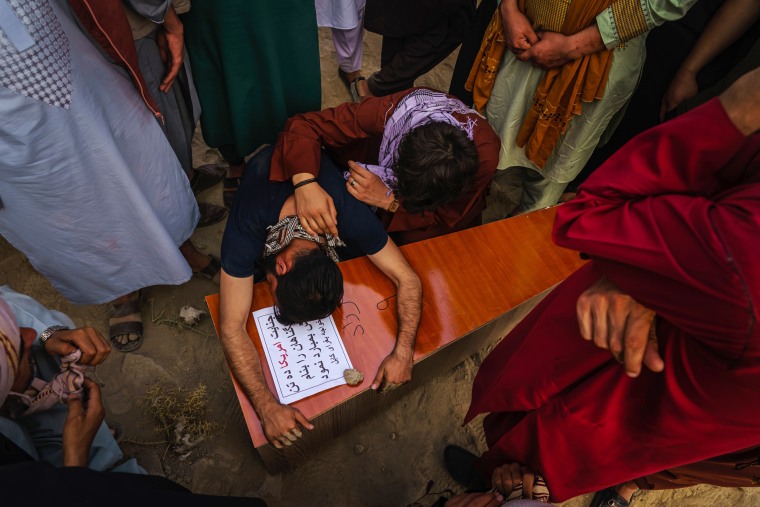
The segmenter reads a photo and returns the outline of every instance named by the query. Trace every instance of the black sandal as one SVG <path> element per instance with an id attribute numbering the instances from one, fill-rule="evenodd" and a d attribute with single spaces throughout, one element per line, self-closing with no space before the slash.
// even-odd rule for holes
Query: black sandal
<path id="1" fill-rule="evenodd" d="M 222 165 L 212 164 L 208 164 L 193 169 L 192 176 L 189 178 L 192 191 L 196 195 L 214 186 L 222 180 L 226 174 L 226 167 Z"/>
<path id="2" fill-rule="evenodd" d="M 224 207 L 209 203 L 198 203 L 200 214 L 200 218 L 196 228 L 209 226 L 221 222 L 227 215 L 227 211 Z"/>

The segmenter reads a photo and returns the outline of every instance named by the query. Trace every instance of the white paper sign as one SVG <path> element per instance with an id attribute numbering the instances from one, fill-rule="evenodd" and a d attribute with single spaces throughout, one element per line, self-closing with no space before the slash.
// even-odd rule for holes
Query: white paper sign
<path id="1" fill-rule="evenodd" d="M 342 371 L 353 368 L 331 315 L 323 319 L 284 327 L 275 317 L 274 306 L 252 312 L 281 404 L 289 404 L 339 385 L 346 384 Z"/>

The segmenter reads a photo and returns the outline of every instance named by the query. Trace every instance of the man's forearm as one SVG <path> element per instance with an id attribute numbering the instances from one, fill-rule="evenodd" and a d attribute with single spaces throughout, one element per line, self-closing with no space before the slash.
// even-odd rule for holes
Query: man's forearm
<path id="1" fill-rule="evenodd" d="M 606 49 L 599 28 L 594 24 L 581 31 L 568 37 L 571 43 L 572 48 L 570 52 L 571 57 L 575 60 L 581 58 L 586 55 L 592 54 Z"/>
<path id="2" fill-rule="evenodd" d="M 397 340 L 394 350 L 400 352 L 405 351 L 413 354 L 416 336 L 421 316 L 422 294 L 422 289 L 420 280 L 416 275 L 412 275 L 400 280 L 397 289 L 398 293 L 397 300 L 397 310 L 399 325 Z"/>
<path id="3" fill-rule="evenodd" d="M 222 330 L 221 339 L 222 347 L 229 366 L 236 379 L 243 389 L 246 395 L 251 402 L 256 413 L 261 416 L 260 411 L 265 409 L 268 404 L 277 402 L 266 383 L 259 357 L 250 339 L 245 331 L 241 329 L 240 331 L 226 333 Z"/>

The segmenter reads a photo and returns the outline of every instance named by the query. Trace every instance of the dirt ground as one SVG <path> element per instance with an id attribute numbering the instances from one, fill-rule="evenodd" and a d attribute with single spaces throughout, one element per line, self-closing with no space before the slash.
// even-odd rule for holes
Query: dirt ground
<path id="1" fill-rule="evenodd" d="M 461 422 L 469 403 L 471 382 L 486 351 L 466 359 L 451 371 L 442 371 L 433 382 L 413 387 L 407 395 L 385 412 L 378 414 L 331 442 L 319 453 L 288 474 L 268 475 L 251 443 L 212 324 L 206 316 L 194 329 L 177 326 L 178 309 L 186 305 L 205 310 L 203 296 L 217 292 L 219 288 L 209 281 L 193 279 L 180 287 L 154 287 L 145 291 L 143 311 L 146 338 L 140 350 L 125 355 L 114 351 L 97 372 L 105 384 L 104 394 L 109 420 L 118 421 L 126 428 L 122 446 L 128 456 L 134 456 L 150 473 L 167 476 L 202 494 L 260 496 L 271 506 L 358 506 L 403 507 L 417 501 L 428 507 L 438 496 L 424 494 L 428 481 L 432 481 L 432 492 L 450 489 L 458 492 L 462 489 L 449 479 L 442 465 L 442 448 L 451 443 L 482 451 L 486 448 L 479 420 L 462 427 Z M 157 408 L 147 412 L 141 408 L 148 389 L 157 387 L 169 394 L 205 386 L 208 402 L 205 410 L 200 410 L 201 419 L 215 426 L 207 429 L 208 438 L 184 457 L 172 450 L 174 435 L 157 432 Z M 35 271 L 25 257 L 0 238 L 0 283 L 35 297 L 46 305 L 66 312 L 79 325 L 89 325 L 107 333 L 108 305 L 76 306 L 66 301 Z M 691 506 L 738 505 L 760 505 L 760 492 L 740 489 L 724 489 L 702 486 L 675 492 L 646 493 L 635 502 L 639 507 L 666 505 Z M 338 75 L 329 30 L 320 31 L 322 58 L 323 106 L 329 107 L 350 99 Z M 486 217 L 488 221 L 501 218 L 514 203 L 517 192 L 509 174 L 500 174 L 494 185 Z M 197 231 L 192 240 L 205 251 L 218 256 L 224 223 Z M 447 90 L 456 54 L 416 82 Z M 380 38 L 368 33 L 363 64 L 366 75 L 379 67 Z M 218 154 L 198 144 L 195 153 L 198 164 L 217 160 Z M 212 189 L 199 198 L 221 204 L 221 188 Z M 584 507 L 590 498 L 581 496 L 562 505 Z"/>

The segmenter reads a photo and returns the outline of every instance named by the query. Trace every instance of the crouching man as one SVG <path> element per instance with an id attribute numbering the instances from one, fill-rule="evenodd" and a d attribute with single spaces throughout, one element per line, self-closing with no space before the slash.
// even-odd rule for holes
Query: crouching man
<path id="1" fill-rule="evenodd" d="M 69 466 L 86 467 L 101 471 L 109 470 L 133 473 L 146 473 L 132 459 L 115 467 L 122 459 L 123 455 L 110 431 L 103 422 L 104 413 L 99 386 L 85 376 L 85 372 L 104 361 L 112 348 L 94 328 L 75 328 L 73 323 L 65 314 L 47 309 L 30 297 L 13 291 L 5 285 L 0 290 L 0 440 L 3 444 L 2 465 L 30 460 L 43 460 L 55 466 Z"/>
<path id="2" fill-rule="evenodd" d="M 337 235 L 312 236 L 303 229 L 297 216 L 293 185 L 290 181 L 278 182 L 269 181 L 272 148 L 261 152 L 251 159 L 233 204 L 222 243 L 222 267 L 220 305 L 222 346 L 230 368 L 249 399 L 261 423 L 268 441 L 277 448 L 288 445 L 302 435 L 300 427 L 314 428 L 300 411 L 280 403 L 268 389 L 257 353 L 245 329 L 253 294 L 253 282 L 266 279 L 270 286 L 278 319 L 286 324 L 315 320 L 331 315 L 343 297 L 343 279 L 336 262 L 365 254 L 397 287 L 398 336 L 395 347 L 382 362 L 371 388 L 390 387 L 411 381 L 415 338 L 420 318 L 422 293 L 419 279 L 371 209 L 348 193 L 341 171 L 323 153 L 318 177 L 299 182 L 296 186 L 317 185 L 324 189 L 333 203 L 338 216 Z"/>

